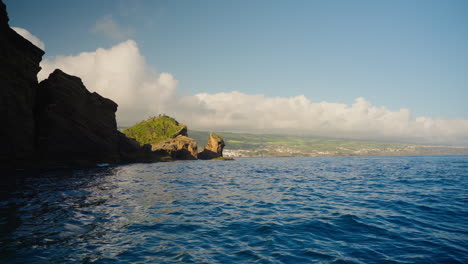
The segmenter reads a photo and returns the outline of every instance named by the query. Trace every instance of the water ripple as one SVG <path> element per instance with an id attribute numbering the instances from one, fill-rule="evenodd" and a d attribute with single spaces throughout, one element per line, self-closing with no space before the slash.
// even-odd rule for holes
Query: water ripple
<path id="1" fill-rule="evenodd" d="M 20 178 L 17 190 L 7 190 L 8 198 L 0 202 L 0 263 L 468 263 L 468 193 L 468 156 L 427 157 L 374 157 L 318 158 L 241 159 L 230 162 L 195 161 L 149 164 L 138 164 L 82 170 L 54 170 L 34 172 L 35 177 Z"/>

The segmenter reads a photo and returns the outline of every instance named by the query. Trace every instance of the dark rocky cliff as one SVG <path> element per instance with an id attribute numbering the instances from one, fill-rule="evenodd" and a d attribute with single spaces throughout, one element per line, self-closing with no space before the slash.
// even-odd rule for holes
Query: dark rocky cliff
<path id="1" fill-rule="evenodd" d="M 38 84 L 37 73 L 41 70 L 39 65 L 44 52 L 19 35 L 9 27 L 5 4 L 0 1 L 0 148 L 0 167 L 37 167 L 91 165 L 99 163 L 107 163 L 149 161 L 157 159 L 151 151 L 149 146 L 140 147 L 134 140 L 128 138 L 117 130 L 115 115 L 118 105 L 111 100 L 103 97 L 96 93 L 89 92 L 78 77 L 71 76 L 59 70 L 54 71 L 47 79 Z"/>
<path id="2" fill-rule="evenodd" d="M 21 163 L 32 158 L 34 154 L 35 136 L 34 108 L 36 95 L 37 81 L 37 74 L 40 70 L 39 64 L 45 51 L 38 48 L 11 29 L 8 24 L 8 17 L 6 11 L 6 7 L 0 0 L 0 127 L 0 164 L 11 165 L 17 162 Z"/>
<path id="3" fill-rule="evenodd" d="M 91 162 L 119 162 L 117 126 L 115 116 L 117 104 L 112 101 L 97 94 L 89 92 L 78 77 L 68 75 L 59 70 L 55 70 L 48 78 L 40 83 L 37 92 L 36 122 L 37 126 L 37 153 L 43 160 L 48 161 L 66 162 L 84 160 Z"/>

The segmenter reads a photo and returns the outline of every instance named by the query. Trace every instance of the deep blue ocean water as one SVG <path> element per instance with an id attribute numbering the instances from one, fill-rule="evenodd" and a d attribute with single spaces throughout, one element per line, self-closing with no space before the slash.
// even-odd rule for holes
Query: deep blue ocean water
<path id="1" fill-rule="evenodd" d="M 427 156 L 423 157 L 361 157 L 241 159 L 234 161 L 189 161 L 149 164 L 135 164 L 92 169 L 42 171 L 19 182 L 20 188 L 10 191 L 7 198 L 0 202 L 0 263 L 468 263 L 468 156 Z"/>

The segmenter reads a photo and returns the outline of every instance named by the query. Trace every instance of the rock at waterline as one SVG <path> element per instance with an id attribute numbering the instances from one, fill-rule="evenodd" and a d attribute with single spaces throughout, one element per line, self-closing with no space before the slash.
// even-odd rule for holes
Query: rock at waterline
<path id="1" fill-rule="evenodd" d="M 214 133 L 210 133 L 210 137 L 209 137 L 207 145 L 205 146 L 203 151 L 198 154 L 198 159 L 206 160 L 218 158 L 223 156 L 222 152 L 225 146 L 225 143 L 223 139 L 218 134 Z"/>
<path id="2" fill-rule="evenodd" d="M 186 136 L 180 135 L 172 139 L 163 142 L 152 144 L 152 151 L 156 153 L 161 156 L 169 156 L 176 160 L 197 160 L 197 144 L 195 140 Z"/>

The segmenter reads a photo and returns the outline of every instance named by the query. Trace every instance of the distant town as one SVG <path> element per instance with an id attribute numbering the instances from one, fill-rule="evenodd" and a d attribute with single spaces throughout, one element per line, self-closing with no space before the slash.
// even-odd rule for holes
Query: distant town
<path id="1" fill-rule="evenodd" d="M 326 138 L 288 135 L 269 135 L 221 132 L 217 133 L 225 139 L 226 146 L 223 152 L 224 157 L 235 158 L 266 157 L 309 157 L 332 156 L 393 156 L 416 155 L 464 155 L 468 154 L 468 148 L 459 146 L 444 146 L 401 143 L 370 141 L 363 140 L 345 139 Z M 189 135 L 197 140 L 202 147 L 205 142 L 209 132 L 195 131 L 188 131 Z"/>

